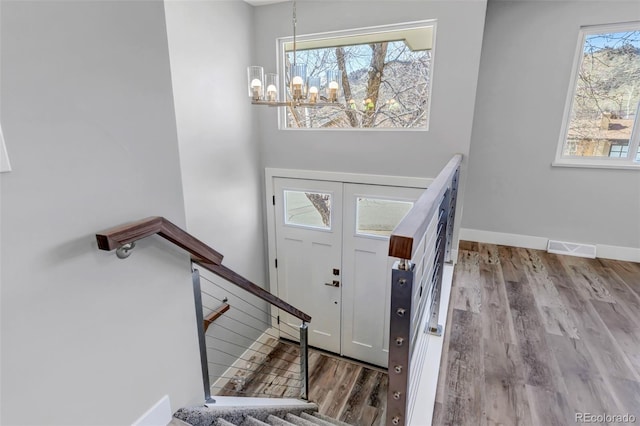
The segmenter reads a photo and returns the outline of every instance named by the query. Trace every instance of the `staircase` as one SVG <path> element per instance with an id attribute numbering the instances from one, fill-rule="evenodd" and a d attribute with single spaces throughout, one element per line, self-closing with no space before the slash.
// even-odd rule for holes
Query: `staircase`
<path id="1" fill-rule="evenodd" d="M 173 421 L 167 426 L 292 426 L 349 426 L 349 424 L 331 418 L 318 413 L 318 405 L 297 400 L 282 400 L 272 399 L 252 398 L 253 404 L 247 406 L 219 405 L 209 404 L 202 406 L 183 408 L 175 412 Z M 273 402 L 280 402 L 275 406 Z"/>

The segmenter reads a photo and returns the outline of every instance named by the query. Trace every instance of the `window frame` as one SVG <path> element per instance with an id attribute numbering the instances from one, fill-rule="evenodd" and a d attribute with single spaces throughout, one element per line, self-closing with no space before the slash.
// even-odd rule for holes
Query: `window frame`
<path id="1" fill-rule="evenodd" d="M 434 59 L 436 47 L 437 31 L 437 19 L 422 20 L 349 29 L 296 35 L 296 43 L 312 40 L 324 39 L 328 40 L 352 36 L 363 35 L 371 33 L 392 32 L 404 29 L 410 29 L 422 26 L 432 26 L 432 33 L 429 84 L 427 104 L 427 121 L 425 127 L 415 128 L 357 128 L 353 127 L 333 128 L 313 128 L 287 127 L 287 117 L 286 106 L 278 107 L 278 130 L 289 131 L 377 131 L 381 132 L 394 131 L 412 131 L 425 132 L 429 130 L 431 118 L 431 105 L 434 77 Z M 276 38 L 277 60 L 276 71 L 278 75 L 279 89 L 279 99 L 286 99 L 286 69 L 284 62 L 286 51 L 285 46 L 293 42 L 293 35 Z"/>
<path id="2" fill-rule="evenodd" d="M 640 21 L 627 22 L 584 26 L 580 27 L 566 100 L 559 140 L 554 161 L 551 166 L 568 167 L 601 168 L 620 169 L 631 169 L 640 170 L 640 162 L 635 160 L 640 144 L 640 101 L 637 109 L 629 141 L 629 158 L 611 157 L 592 157 L 563 155 L 564 148 L 567 142 L 567 138 L 571 120 L 571 114 L 575 98 L 580 69 L 584 55 L 584 45 L 588 35 L 640 30 Z"/>

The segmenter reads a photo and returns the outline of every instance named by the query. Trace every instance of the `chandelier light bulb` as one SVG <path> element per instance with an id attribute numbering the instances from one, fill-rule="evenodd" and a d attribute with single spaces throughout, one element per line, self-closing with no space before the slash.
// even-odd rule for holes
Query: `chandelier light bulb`
<path id="1" fill-rule="evenodd" d="M 311 103 L 313 103 L 317 102 L 318 98 L 318 91 L 319 93 L 318 87 L 314 86 L 313 86 L 309 88 L 309 99 Z"/>
<path id="2" fill-rule="evenodd" d="M 304 83 L 304 79 L 303 78 L 299 76 L 295 76 L 292 80 L 293 98 L 296 99 L 301 99 L 303 96 L 303 91 L 302 87 Z"/>
<path id="3" fill-rule="evenodd" d="M 336 102 L 337 100 L 337 95 L 339 87 L 338 83 L 334 81 L 331 81 L 328 86 L 329 90 L 328 95 L 328 100 L 331 102 Z"/>

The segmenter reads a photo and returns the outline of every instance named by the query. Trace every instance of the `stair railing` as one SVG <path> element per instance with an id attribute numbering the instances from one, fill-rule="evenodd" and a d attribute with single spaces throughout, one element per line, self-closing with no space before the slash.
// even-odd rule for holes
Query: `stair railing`
<path id="1" fill-rule="evenodd" d="M 308 327 L 311 317 L 232 270 L 221 264 L 224 256 L 163 217 L 156 216 L 117 226 L 96 234 L 98 249 L 108 251 L 115 250 L 119 258 L 127 258 L 135 246 L 135 242 L 143 238 L 156 234 L 191 254 L 192 263 L 209 271 L 253 296 L 301 320 L 298 336 L 288 335 L 300 340 L 300 398 L 308 399 L 309 380 L 308 357 Z M 201 276 L 199 271 L 193 267 L 192 277 L 203 381 L 205 402 L 210 403 L 216 402 L 211 395 L 208 358 L 207 351 L 212 346 L 207 346 L 207 328 L 230 308 L 225 299 L 220 300 L 220 305 L 214 308 L 205 318 L 202 307 L 208 308 L 203 302 L 203 294 L 213 299 L 215 296 L 203 290 L 200 281 Z M 207 279 L 212 285 L 216 283 Z"/>
<path id="2" fill-rule="evenodd" d="M 458 153 L 449 162 L 420 197 L 391 235 L 389 245 L 389 256 L 400 259 L 392 267 L 389 349 L 389 386 L 386 425 L 410 425 L 419 383 L 430 339 L 429 335 L 442 336 L 442 327 L 439 323 L 443 273 L 445 262 L 450 262 L 457 195 L 459 173 L 462 156 Z M 420 401 L 420 405 L 433 402 Z M 431 365 L 437 370 L 440 365 Z"/>

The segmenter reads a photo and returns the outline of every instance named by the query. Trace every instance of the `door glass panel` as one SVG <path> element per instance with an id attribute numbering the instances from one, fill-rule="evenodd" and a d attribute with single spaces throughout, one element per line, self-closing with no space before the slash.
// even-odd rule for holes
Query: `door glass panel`
<path id="1" fill-rule="evenodd" d="M 356 233 L 360 235 L 389 236 L 407 213 L 413 207 L 413 202 L 381 199 L 372 198 L 358 197 L 356 202 L 357 208 Z"/>
<path id="2" fill-rule="evenodd" d="M 285 224 L 325 229 L 331 229 L 331 194 L 326 193 L 298 191 L 284 190 L 284 198 Z"/>

